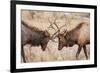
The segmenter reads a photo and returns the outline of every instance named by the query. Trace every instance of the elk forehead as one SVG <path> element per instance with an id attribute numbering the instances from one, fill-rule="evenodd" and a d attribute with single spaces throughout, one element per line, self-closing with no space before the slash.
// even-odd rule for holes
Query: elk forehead
<path id="1" fill-rule="evenodd" d="M 59 43 L 64 44 L 67 42 L 67 41 L 64 35 L 62 34 L 58 34 L 59 42 Z"/>
<path id="2" fill-rule="evenodd" d="M 50 33 L 48 31 L 44 31 L 44 33 L 46 37 L 50 37 Z"/>

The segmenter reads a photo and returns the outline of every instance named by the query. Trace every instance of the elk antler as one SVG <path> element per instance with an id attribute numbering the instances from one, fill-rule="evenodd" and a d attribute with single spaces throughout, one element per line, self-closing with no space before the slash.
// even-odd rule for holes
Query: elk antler
<path id="1" fill-rule="evenodd" d="M 55 18 L 53 23 L 52 24 L 48 18 L 48 20 L 50 24 L 49 28 L 53 28 L 56 32 L 51 36 L 51 40 L 54 42 L 56 42 L 54 39 L 58 36 L 55 34 L 59 33 L 58 34 L 60 33 L 60 29 L 64 27 L 65 25 L 66 27 L 66 24 L 61 26 L 62 27 L 58 27 L 58 25 L 56 23 L 56 18 Z M 57 30 L 52 26 L 55 25 L 57 29 Z"/>
<path id="2" fill-rule="evenodd" d="M 63 35 L 65 36 L 68 31 L 67 28 L 65 31 L 64 29 Z"/>
<path id="3" fill-rule="evenodd" d="M 55 30 L 55 31 L 57 30 L 53 27 L 53 23 L 48 19 L 48 20 L 50 24 L 51 25 L 47 28 L 51 28 Z"/>

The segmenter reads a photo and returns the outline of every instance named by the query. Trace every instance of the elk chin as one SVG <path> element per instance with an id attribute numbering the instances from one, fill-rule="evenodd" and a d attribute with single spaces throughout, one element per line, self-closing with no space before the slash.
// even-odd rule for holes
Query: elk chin
<path id="1" fill-rule="evenodd" d="M 42 49 L 42 51 L 45 51 L 45 49 Z"/>
<path id="2" fill-rule="evenodd" d="M 59 52 L 61 49 L 62 48 L 58 48 Z"/>
<path id="3" fill-rule="evenodd" d="M 41 45 L 42 49 L 41 47 L 42 51 L 44 51 L 46 50 L 46 45 Z"/>
<path id="4" fill-rule="evenodd" d="M 58 48 L 59 51 L 62 50 L 63 46 L 61 45 L 59 45 Z"/>
<path id="5" fill-rule="evenodd" d="M 42 51 L 45 51 L 47 44 L 43 43 L 41 43 L 41 47 Z"/>

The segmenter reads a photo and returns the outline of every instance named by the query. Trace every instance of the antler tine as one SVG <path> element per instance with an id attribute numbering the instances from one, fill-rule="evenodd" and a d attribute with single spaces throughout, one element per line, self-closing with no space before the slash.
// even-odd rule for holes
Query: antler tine
<path id="1" fill-rule="evenodd" d="M 53 23 L 54 23 L 54 24 L 57 28 L 59 31 L 59 28 L 57 24 L 56 23 L 56 18 L 57 20 L 56 16 Z"/>
<path id="2" fill-rule="evenodd" d="M 51 38 L 57 38 L 55 37 L 53 36 L 60 32 L 60 30 L 57 30 L 52 36 Z M 63 25 L 58 29 L 60 29 L 65 26 L 67 26 L 65 25 L 67 24 Z M 66 30 L 67 30 L 67 29 L 66 28 Z"/>
<path id="3" fill-rule="evenodd" d="M 50 24 L 51 25 L 47 28 L 52 28 L 56 31 L 57 30 L 53 27 L 53 23 L 51 23 L 51 22 L 48 17 L 48 20 Z"/>
<path id="4" fill-rule="evenodd" d="M 65 26 L 66 26 L 66 24 L 60 27 L 59 28 L 57 24 L 56 23 L 56 18 L 57 20 L 56 16 L 53 23 L 55 25 L 58 30 L 56 30 L 56 32 L 51 36 L 51 40 L 54 41 L 53 39 L 54 39 L 58 36 L 55 34 L 59 33 L 58 34 L 60 33 L 60 29 Z M 52 23 L 50 21 L 49 19 L 49 21 L 51 25 L 49 26 L 52 26 Z M 54 28 L 54 27 L 53 26 L 53 28 Z"/>

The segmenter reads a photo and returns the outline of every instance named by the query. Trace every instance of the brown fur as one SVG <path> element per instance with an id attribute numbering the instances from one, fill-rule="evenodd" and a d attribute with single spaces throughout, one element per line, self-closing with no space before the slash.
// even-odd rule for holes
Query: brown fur
<path id="1" fill-rule="evenodd" d="M 72 47 L 74 44 L 78 44 L 79 47 L 77 53 L 76 52 L 76 57 L 77 59 L 79 55 L 82 48 L 83 47 L 84 52 L 87 59 L 88 59 L 86 47 L 87 46 L 85 45 L 90 43 L 90 39 L 87 39 L 87 37 L 83 36 L 80 35 L 84 34 L 84 33 L 81 33 L 85 31 L 81 29 L 85 26 L 87 27 L 88 26 L 87 23 L 82 23 L 84 22 L 80 23 L 77 27 L 72 30 L 68 32 L 60 33 L 58 35 L 59 45 L 58 46 L 58 50 L 61 50 L 64 46 L 68 47 Z M 85 35 L 89 34 L 85 32 L 85 34 Z M 89 35 L 88 37 L 90 37 Z"/>
<path id="2" fill-rule="evenodd" d="M 22 48 L 21 52 L 23 59 L 24 62 L 26 62 L 25 57 L 23 46 L 27 44 L 31 44 L 33 46 L 39 46 L 40 45 L 42 50 L 45 51 L 45 50 L 50 39 L 50 34 L 46 31 L 42 31 L 34 27 L 27 26 L 29 25 L 27 24 L 23 21 L 22 20 L 21 31 L 21 50 Z"/>

